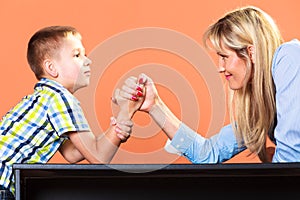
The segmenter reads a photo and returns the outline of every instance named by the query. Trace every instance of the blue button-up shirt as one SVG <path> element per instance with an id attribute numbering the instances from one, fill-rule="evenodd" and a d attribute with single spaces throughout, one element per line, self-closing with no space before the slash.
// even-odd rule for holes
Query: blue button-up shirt
<path id="1" fill-rule="evenodd" d="M 277 124 L 274 131 L 274 137 L 276 145 L 275 153 L 271 162 L 300 162 L 300 42 L 295 39 L 281 45 L 275 52 L 272 64 L 272 74 L 276 89 Z M 231 158 L 238 153 L 245 150 L 245 146 L 238 145 L 236 138 L 231 125 L 227 125 L 220 130 L 220 132 L 209 138 L 205 138 L 182 123 L 174 137 L 169 145 L 174 149 L 176 153 L 186 156 L 192 163 L 218 163 L 223 162 Z"/>

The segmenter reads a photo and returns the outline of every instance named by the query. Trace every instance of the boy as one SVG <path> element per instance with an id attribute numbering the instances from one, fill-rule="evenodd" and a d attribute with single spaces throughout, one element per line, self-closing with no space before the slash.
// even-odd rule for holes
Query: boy
<path id="1" fill-rule="evenodd" d="M 66 26 L 52 26 L 41 29 L 32 36 L 28 44 L 27 55 L 28 62 L 38 81 L 33 94 L 25 97 L 12 109 L 5 115 L 0 123 L 0 153 L 1 157 L 0 170 L 0 184 L 2 191 L 8 192 L 7 196 L 13 197 L 15 191 L 12 167 L 13 163 L 47 163 L 58 149 L 68 162 L 75 163 L 84 159 L 92 163 L 109 163 L 121 143 L 127 140 L 131 131 L 132 125 L 131 118 L 137 107 L 132 104 L 132 108 L 124 99 L 117 99 L 117 102 L 120 107 L 120 111 L 116 120 L 111 125 L 106 132 L 97 138 L 92 133 L 81 109 L 78 101 L 72 94 L 79 89 L 89 85 L 91 59 L 86 57 L 84 48 L 81 41 L 81 35 L 75 28 Z"/>

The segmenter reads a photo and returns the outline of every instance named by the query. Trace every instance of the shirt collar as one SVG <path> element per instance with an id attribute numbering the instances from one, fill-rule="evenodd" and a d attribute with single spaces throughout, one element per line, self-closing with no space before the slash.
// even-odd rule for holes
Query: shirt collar
<path id="1" fill-rule="evenodd" d="M 49 79 L 45 78 L 41 78 L 36 84 L 34 88 L 36 90 L 43 89 L 41 88 L 47 87 L 56 91 L 57 92 L 64 91 L 62 92 L 68 91 L 63 85 L 56 81 Z"/>

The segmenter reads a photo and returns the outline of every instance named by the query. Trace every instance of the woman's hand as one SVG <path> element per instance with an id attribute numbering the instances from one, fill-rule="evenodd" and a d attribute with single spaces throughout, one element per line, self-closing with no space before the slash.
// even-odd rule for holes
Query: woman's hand
<path id="1" fill-rule="evenodd" d="M 148 112 L 151 110 L 152 106 L 156 104 L 158 99 L 159 99 L 157 90 L 156 89 L 155 85 L 151 78 L 142 73 L 137 77 L 132 76 L 127 79 L 121 89 L 121 90 L 117 89 L 115 95 L 115 99 L 116 99 L 115 103 L 119 105 L 119 104 L 125 100 L 125 99 L 130 101 L 130 109 L 134 109 L 146 112 Z"/>

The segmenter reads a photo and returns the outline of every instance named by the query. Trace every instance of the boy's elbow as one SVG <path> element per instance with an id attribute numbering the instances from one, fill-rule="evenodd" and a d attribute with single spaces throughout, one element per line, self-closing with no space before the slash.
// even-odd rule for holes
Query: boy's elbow
<path id="1" fill-rule="evenodd" d="M 73 156 L 69 156 L 65 155 L 64 158 L 67 162 L 71 164 L 75 164 L 83 160 L 83 158 L 77 158 Z"/>

